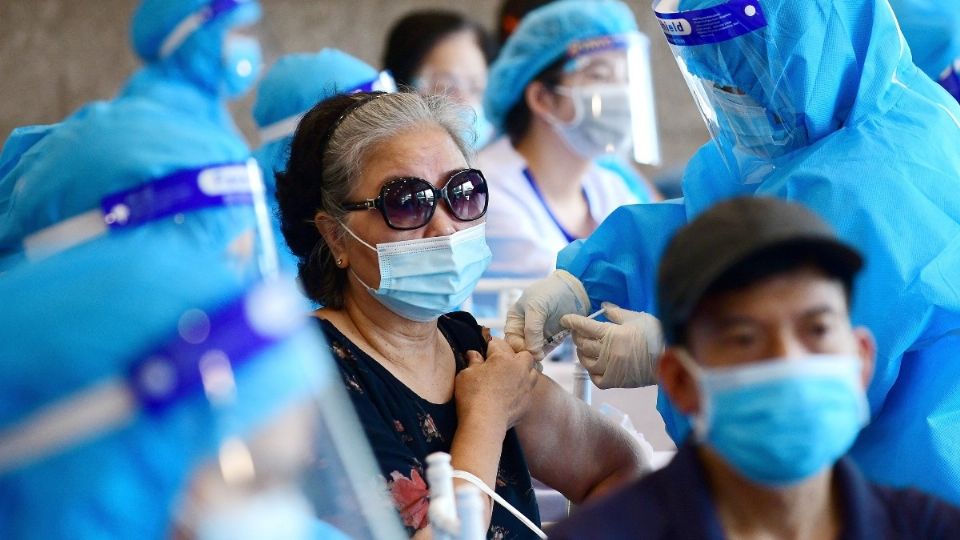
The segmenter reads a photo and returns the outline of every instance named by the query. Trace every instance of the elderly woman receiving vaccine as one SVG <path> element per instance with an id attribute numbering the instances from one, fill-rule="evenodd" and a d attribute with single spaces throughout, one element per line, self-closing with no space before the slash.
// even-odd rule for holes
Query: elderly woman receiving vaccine
<path id="1" fill-rule="evenodd" d="M 414 539 L 430 537 L 424 467 L 426 455 L 438 451 L 450 452 L 454 469 L 471 473 L 535 523 L 540 521 L 530 479 L 532 475 L 578 503 L 638 475 L 644 469 L 641 454 L 628 435 L 590 410 L 537 371 L 534 359 L 526 352 L 516 353 L 500 339 L 488 339 L 470 315 L 453 311 L 470 293 L 491 259 L 484 235 L 484 217 L 489 203 L 485 175 L 470 166 L 471 152 L 462 135 L 468 130 L 458 106 L 444 98 L 412 94 L 361 93 L 334 97 L 317 105 L 303 118 L 294 140 L 286 172 L 277 179 L 283 234 L 299 261 L 299 276 L 307 295 L 324 307 L 314 313 L 326 335 L 401 517 Z M 535 538 L 518 519 L 491 502 L 489 536 L 501 538 Z"/>

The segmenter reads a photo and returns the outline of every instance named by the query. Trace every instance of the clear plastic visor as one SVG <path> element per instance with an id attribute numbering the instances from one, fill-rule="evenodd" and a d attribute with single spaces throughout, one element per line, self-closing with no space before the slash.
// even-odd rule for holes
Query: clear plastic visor
<path id="1" fill-rule="evenodd" d="M 570 123 L 590 122 L 595 128 L 591 134 L 598 146 L 603 147 L 608 154 L 626 153 L 630 150 L 636 162 L 652 165 L 660 164 L 660 153 L 649 52 L 649 40 L 640 32 L 614 36 L 606 36 L 577 42 L 568 47 L 567 56 L 569 60 L 564 66 L 558 93 L 565 95 L 573 101 L 573 112 L 560 120 Z"/>
<path id="2" fill-rule="evenodd" d="M 758 0 L 732 0 L 724 4 L 705 9 L 677 12 L 668 0 L 655 3 L 655 12 L 667 41 L 710 134 L 734 176 L 746 183 L 758 182 L 776 167 L 772 160 L 806 144 L 807 138 L 802 112 L 796 109 L 782 80 L 785 71 L 779 60 L 776 43 L 771 42 L 766 31 L 767 24 Z"/>

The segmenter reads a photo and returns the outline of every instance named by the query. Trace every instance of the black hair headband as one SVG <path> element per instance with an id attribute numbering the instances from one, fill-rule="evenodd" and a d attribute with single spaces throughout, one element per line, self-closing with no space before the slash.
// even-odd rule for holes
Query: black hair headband
<path id="1" fill-rule="evenodd" d="M 320 159 L 321 171 L 324 166 L 323 159 L 330 141 L 334 133 L 344 120 L 348 116 L 354 111 L 363 105 L 378 98 L 388 94 L 389 92 L 377 91 L 366 94 L 361 99 L 356 99 L 343 110 L 335 122 L 333 122 L 324 135 L 320 148 L 319 161 Z"/>

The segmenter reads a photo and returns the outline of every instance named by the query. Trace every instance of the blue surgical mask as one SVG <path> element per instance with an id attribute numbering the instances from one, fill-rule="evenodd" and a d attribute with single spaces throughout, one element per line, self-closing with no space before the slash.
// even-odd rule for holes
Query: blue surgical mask
<path id="1" fill-rule="evenodd" d="M 869 409 L 861 379 L 862 360 L 855 356 L 817 355 L 799 359 L 765 361 L 729 367 L 706 368 L 695 363 L 688 355 L 681 353 L 677 357 L 697 382 L 700 393 L 700 412 L 692 418 L 694 433 L 699 441 L 709 446 L 743 476 L 759 484 L 775 487 L 790 485 L 811 477 L 831 466 L 850 448 L 861 429 L 869 421 Z"/>
<path id="2" fill-rule="evenodd" d="M 225 77 L 224 81 L 226 94 L 230 97 L 238 97 L 250 90 L 259 78 L 262 68 L 262 53 L 260 44 L 258 40 L 249 36 L 229 35 L 224 42 L 223 55 L 223 62 Z"/>
<path id="3" fill-rule="evenodd" d="M 717 111 L 718 121 L 722 130 L 727 131 L 732 143 L 740 150 L 762 159 L 770 159 L 780 156 L 796 147 L 796 141 L 790 140 L 795 137 L 779 117 L 770 111 L 747 94 L 739 94 L 712 87 L 712 102 Z"/>
<path id="4" fill-rule="evenodd" d="M 380 288 L 374 289 L 355 276 L 379 302 L 396 314 L 409 320 L 424 322 L 435 320 L 440 316 L 454 310 L 468 298 L 492 259 L 492 254 L 485 241 L 485 224 L 480 224 L 447 236 L 426 238 L 378 244 L 375 248 L 360 238 L 341 223 L 345 230 L 359 242 L 377 253 L 380 273 Z"/>

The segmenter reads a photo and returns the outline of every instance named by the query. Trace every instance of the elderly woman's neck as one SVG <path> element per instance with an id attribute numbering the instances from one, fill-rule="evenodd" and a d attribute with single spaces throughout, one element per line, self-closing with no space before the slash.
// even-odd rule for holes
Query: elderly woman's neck
<path id="1" fill-rule="evenodd" d="M 343 310 L 339 310 L 341 316 L 346 317 L 355 331 L 366 345 L 384 359 L 401 368 L 412 371 L 421 371 L 428 366 L 430 361 L 436 359 L 435 350 L 447 346 L 438 329 L 436 321 L 422 322 L 411 321 L 392 312 L 363 290 L 361 294 L 345 294 Z"/>

